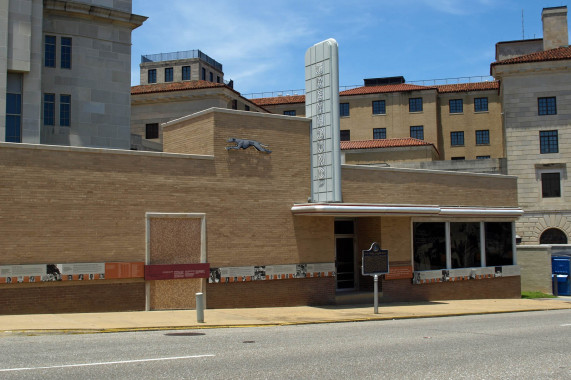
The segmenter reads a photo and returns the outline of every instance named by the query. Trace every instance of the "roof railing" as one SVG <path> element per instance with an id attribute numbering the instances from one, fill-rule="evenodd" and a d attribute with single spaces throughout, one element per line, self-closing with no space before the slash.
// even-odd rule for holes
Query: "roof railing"
<path id="1" fill-rule="evenodd" d="M 197 58 L 207 63 L 212 66 L 217 70 L 222 71 L 222 64 L 218 62 L 204 53 L 197 49 L 193 50 L 175 52 L 144 55 L 141 56 L 141 63 L 152 62 L 158 62 L 176 60 Z"/>
<path id="2" fill-rule="evenodd" d="M 466 77 L 445 78 L 437 79 L 406 81 L 405 83 L 427 86 L 433 86 L 451 84 L 482 82 L 495 81 L 492 76 L 468 76 Z M 248 99 L 286 96 L 305 95 L 305 89 L 297 89 L 293 90 L 286 90 L 278 91 L 260 92 L 244 94 L 242 96 Z M 340 92 L 356 88 L 363 87 L 363 84 L 355 85 L 340 86 L 339 88 Z"/>

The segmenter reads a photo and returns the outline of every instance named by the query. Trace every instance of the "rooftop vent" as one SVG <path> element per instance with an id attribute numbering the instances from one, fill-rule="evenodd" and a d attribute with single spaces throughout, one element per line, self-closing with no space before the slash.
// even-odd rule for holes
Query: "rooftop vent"
<path id="1" fill-rule="evenodd" d="M 405 78 L 402 76 L 396 76 L 392 77 L 372 78 L 368 78 L 364 79 L 364 85 L 367 86 L 375 86 L 388 85 L 401 84 L 405 83 Z"/>

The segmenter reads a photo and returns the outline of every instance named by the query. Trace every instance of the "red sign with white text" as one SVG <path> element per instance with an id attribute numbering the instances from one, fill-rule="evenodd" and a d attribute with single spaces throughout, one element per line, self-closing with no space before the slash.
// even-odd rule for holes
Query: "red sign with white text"
<path id="1" fill-rule="evenodd" d="M 169 264 L 149 265 L 145 265 L 145 280 L 162 280 L 181 279 L 204 278 L 208 278 L 210 274 L 210 263 L 201 263 L 199 264 Z"/>

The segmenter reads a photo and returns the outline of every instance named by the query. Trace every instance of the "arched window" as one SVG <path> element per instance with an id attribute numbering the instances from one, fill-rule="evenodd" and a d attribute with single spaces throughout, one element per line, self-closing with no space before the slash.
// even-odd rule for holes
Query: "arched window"
<path id="1" fill-rule="evenodd" d="M 549 228 L 543 232 L 540 238 L 540 244 L 567 244 L 568 241 L 565 233 L 559 229 L 555 228 Z"/>

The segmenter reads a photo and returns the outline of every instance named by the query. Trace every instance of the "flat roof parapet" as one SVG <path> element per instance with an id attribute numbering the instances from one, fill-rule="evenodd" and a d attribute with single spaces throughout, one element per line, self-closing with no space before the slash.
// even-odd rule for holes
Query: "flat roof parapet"
<path id="1" fill-rule="evenodd" d="M 222 64 L 213 59 L 204 53 L 197 49 L 192 50 L 175 52 L 144 55 L 141 56 L 141 63 L 154 62 L 171 61 L 176 60 L 198 58 L 212 66 L 218 70 L 222 72 Z"/>

